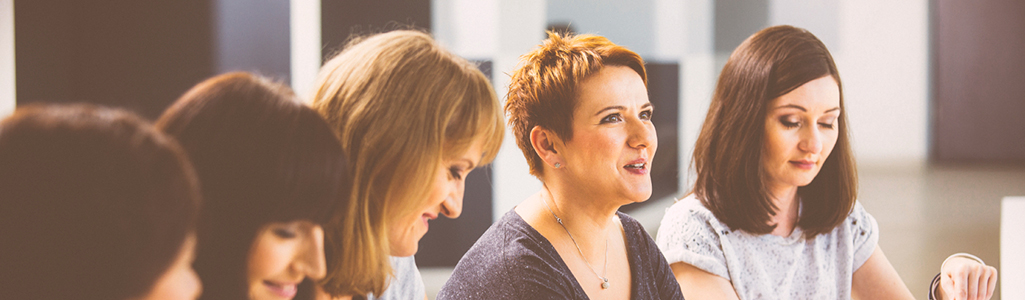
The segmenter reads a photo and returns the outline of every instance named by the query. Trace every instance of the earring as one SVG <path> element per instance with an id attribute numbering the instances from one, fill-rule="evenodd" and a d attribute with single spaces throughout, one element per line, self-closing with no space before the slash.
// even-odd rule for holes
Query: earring
<path id="1" fill-rule="evenodd" d="M 554 167 L 557 169 L 561 167 L 561 164 L 557 162 L 557 163 L 554 164 Z"/>

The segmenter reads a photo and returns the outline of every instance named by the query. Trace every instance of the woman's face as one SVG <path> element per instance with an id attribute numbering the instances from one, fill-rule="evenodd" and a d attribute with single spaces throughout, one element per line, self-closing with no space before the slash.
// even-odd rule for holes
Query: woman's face
<path id="1" fill-rule="evenodd" d="M 315 280 L 322 278 L 326 275 L 326 267 L 323 242 L 323 230 L 321 226 L 309 221 L 300 220 L 289 222 L 276 222 L 265 225 L 259 232 L 249 254 L 247 278 L 250 299 L 254 300 L 271 299 L 291 299 L 296 295 L 298 285 L 307 277 Z"/>
<path id="2" fill-rule="evenodd" d="M 425 202 L 414 211 L 395 219 L 389 227 L 389 239 L 392 256 L 410 256 L 417 253 L 419 240 L 425 235 L 429 228 L 428 222 L 442 215 L 455 220 L 461 213 L 466 176 L 478 165 L 482 157 L 482 144 L 478 142 L 464 152 L 444 160 L 441 165 L 434 173 L 431 191 Z"/>
<path id="3" fill-rule="evenodd" d="M 158 279 L 153 288 L 148 295 L 142 298 L 146 300 L 182 300 L 187 299 L 192 300 L 198 298 L 202 290 L 200 281 L 197 275 L 192 269 L 192 265 L 194 258 L 194 252 L 196 241 L 194 234 L 190 234 L 183 245 L 178 256 L 167 271 Z"/>
<path id="4" fill-rule="evenodd" d="M 769 106 L 765 123 L 765 142 L 762 157 L 762 163 L 770 181 L 769 187 L 773 189 L 794 188 L 807 185 L 812 182 L 835 145 L 838 137 L 838 123 L 840 112 L 840 97 L 838 85 L 832 77 L 827 75 L 804 84 L 792 91 L 771 101 Z"/>
<path id="5" fill-rule="evenodd" d="M 561 172 L 567 172 L 579 191 L 585 191 L 596 197 L 613 197 L 638 202 L 645 201 L 650 197 L 652 190 L 650 175 L 651 162 L 657 148 L 656 132 L 651 120 L 653 108 L 648 99 L 646 87 L 640 76 L 632 68 L 621 66 L 608 66 L 579 83 L 572 125 L 573 136 L 571 140 L 563 143 L 562 149 L 556 148 L 564 161 Z"/>

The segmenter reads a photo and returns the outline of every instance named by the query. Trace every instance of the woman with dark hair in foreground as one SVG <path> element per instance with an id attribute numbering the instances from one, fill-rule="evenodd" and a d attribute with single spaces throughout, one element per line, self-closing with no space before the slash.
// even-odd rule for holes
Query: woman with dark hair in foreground
<path id="1" fill-rule="evenodd" d="M 4 299 L 162 299 L 191 300 L 199 295 L 201 288 L 191 265 L 195 242 L 194 225 L 200 204 L 198 186 L 192 169 L 177 143 L 131 112 L 85 105 L 65 105 L 43 106 L 32 105 L 21 108 L 0 123 L 0 228 L 0 290 Z"/>
<path id="2" fill-rule="evenodd" d="M 334 206 L 347 200 L 345 155 L 334 133 L 317 113 L 300 103 L 288 87 L 245 73 L 230 73 L 208 79 L 189 90 L 159 118 L 157 127 L 178 139 L 195 166 L 206 202 L 199 223 L 195 267 L 205 287 L 202 299 L 292 299 L 305 279 L 319 279 L 325 275 L 322 224 L 328 220 Z"/>
<path id="3" fill-rule="evenodd" d="M 776 26 L 761 30 L 747 39 L 735 50 L 722 70 L 705 122 L 695 146 L 694 161 L 697 177 L 693 193 L 680 200 L 667 210 L 658 232 L 658 244 L 671 265 L 686 297 L 697 299 L 914 299 L 878 245 L 879 230 L 875 220 L 857 201 L 857 173 L 848 135 L 848 124 L 840 77 L 832 57 L 822 42 L 806 30 L 789 26 Z M 987 299 L 992 296 L 997 278 L 996 270 L 971 255 L 957 254 L 945 261 L 930 291 L 939 293 L 940 299 Z"/>

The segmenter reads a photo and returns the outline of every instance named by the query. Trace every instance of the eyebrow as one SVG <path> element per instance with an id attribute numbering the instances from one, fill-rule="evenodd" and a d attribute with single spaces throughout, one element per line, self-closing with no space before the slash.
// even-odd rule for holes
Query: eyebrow
<path id="1" fill-rule="evenodd" d="M 602 109 L 595 114 L 595 116 L 601 115 L 605 111 L 618 109 L 619 110 L 623 110 L 627 109 L 623 106 L 610 106 Z M 653 108 L 653 105 L 649 102 L 641 106 L 641 109 L 652 108 Z"/>
<path id="2" fill-rule="evenodd" d="M 788 105 L 783 105 L 775 108 L 775 109 L 788 108 L 793 108 L 798 109 L 802 111 L 807 112 L 807 109 L 801 106 L 793 104 L 786 104 Z M 825 111 L 824 113 L 828 113 L 833 111 L 837 111 L 841 108 L 837 107 L 835 107 Z"/>

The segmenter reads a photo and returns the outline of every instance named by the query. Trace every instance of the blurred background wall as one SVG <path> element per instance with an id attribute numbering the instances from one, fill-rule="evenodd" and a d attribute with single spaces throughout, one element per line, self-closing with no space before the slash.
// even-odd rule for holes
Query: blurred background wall
<path id="1" fill-rule="evenodd" d="M 814 1 L 606 0 L 190 0 L 179 1 L 87 0 L 0 0 L 0 117 L 9 114 L 17 104 L 83 101 L 127 108 L 153 119 L 190 86 L 211 75 L 235 70 L 250 71 L 291 83 L 301 97 L 306 94 L 323 59 L 340 50 L 349 36 L 405 28 L 425 29 L 452 51 L 479 64 L 503 100 L 509 78 L 521 55 L 538 45 L 547 30 L 600 34 L 639 53 L 646 60 L 660 146 L 653 172 L 655 192 L 650 202 L 624 207 L 654 233 L 663 209 L 688 190 L 693 178 L 689 170 L 690 156 L 719 72 L 732 50 L 751 34 L 769 25 L 788 24 L 809 29 L 827 45 L 839 66 L 862 183 L 862 200 L 890 232 L 908 232 L 882 238 L 897 268 L 917 296 L 934 263 L 948 253 L 964 250 L 983 254 L 988 262 L 1000 261 L 992 219 L 1001 208 L 986 199 L 1025 192 L 1025 83 L 1025 20 L 1025 3 L 1013 0 Z M 439 220 L 424 239 L 416 259 L 422 268 L 450 268 L 493 221 L 540 188 L 509 133 L 495 163 L 470 175 L 464 204 L 467 212 L 459 220 Z M 938 232 L 958 232 L 956 242 Z M 954 219 L 984 220 L 979 224 Z"/>

